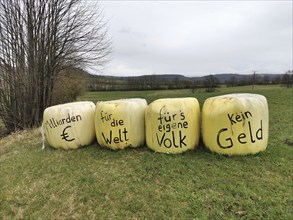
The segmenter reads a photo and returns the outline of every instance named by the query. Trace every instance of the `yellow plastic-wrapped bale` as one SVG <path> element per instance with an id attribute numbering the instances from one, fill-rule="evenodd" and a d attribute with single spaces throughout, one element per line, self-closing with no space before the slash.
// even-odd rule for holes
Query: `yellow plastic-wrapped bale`
<path id="1" fill-rule="evenodd" d="M 202 127 L 203 141 L 206 147 L 212 151 L 220 154 L 231 155 L 239 155 L 254 154 L 266 149 L 268 141 L 268 135 L 269 121 L 268 106 L 266 98 L 264 96 L 255 94 L 231 94 L 221 96 L 213 97 L 206 100 L 203 106 L 202 115 Z"/>
<path id="2" fill-rule="evenodd" d="M 145 132 L 144 113 L 147 103 L 145 99 L 122 99 L 120 100 L 114 100 L 110 101 L 98 102 L 96 105 L 95 122 L 96 136 L 98 143 L 102 146 L 110 148 L 114 150 L 119 149 L 123 149 L 127 147 L 137 147 L 143 145 L 145 142 Z"/>
<path id="3" fill-rule="evenodd" d="M 175 154 L 184 152 L 190 149 L 194 149 L 199 143 L 200 129 L 200 111 L 199 104 L 196 98 L 171 98 L 167 99 L 159 99 L 151 103 L 147 108 L 145 113 L 146 129 L 146 142 L 147 146 L 157 152 L 166 153 L 170 153 Z"/>
<path id="4" fill-rule="evenodd" d="M 91 144 L 95 138 L 94 119 L 95 107 L 94 103 L 85 101 L 83 102 L 76 102 L 53 106 L 46 108 L 43 115 L 43 127 L 47 141 L 49 145 L 55 148 L 74 149 Z"/>

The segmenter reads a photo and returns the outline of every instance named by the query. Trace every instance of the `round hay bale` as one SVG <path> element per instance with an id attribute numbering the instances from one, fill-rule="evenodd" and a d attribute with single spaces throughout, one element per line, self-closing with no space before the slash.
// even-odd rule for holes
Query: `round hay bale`
<path id="1" fill-rule="evenodd" d="M 145 142 L 145 130 L 144 113 L 147 103 L 145 99 L 122 99 L 120 100 L 115 100 L 109 101 L 97 102 L 96 107 L 95 120 L 95 124 L 96 136 L 97 140 L 100 145 L 114 150 L 119 149 L 123 149 L 127 147 L 137 147 L 143 145 Z"/>
<path id="2" fill-rule="evenodd" d="M 165 99 L 159 99 L 151 103 L 147 108 L 145 113 L 146 129 L 146 143 L 148 147 L 157 152 L 166 153 L 173 153 L 171 154 L 181 153 L 194 148 L 198 145 L 199 141 L 200 131 L 200 109 L 199 104 L 196 98 L 169 98 Z"/>
<path id="3" fill-rule="evenodd" d="M 76 102 L 58 105 L 53 106 L 49 107 L 44 110 L 42 126 L 45 132 L 46 139 L 49 145 L 55 148 L 74 149 L 91 144 L 94 141 L 95 137 L 94 120 L 95 106 L 93 102 L 83 101 L 85 102 Z"/>
<path id="4" fill-rule="evenodd" d="M 202 127 L 203 141 L 206 147 L 212 151 L 220 154 L 231 155 L 239 155 L 254 154 L 266 149 L 268 140 L 269 117 L 267 100 L 264 96 L 255 94 L 247 94 L 232 94 L 208 98 L 204 103 L 202 113 Z"/>

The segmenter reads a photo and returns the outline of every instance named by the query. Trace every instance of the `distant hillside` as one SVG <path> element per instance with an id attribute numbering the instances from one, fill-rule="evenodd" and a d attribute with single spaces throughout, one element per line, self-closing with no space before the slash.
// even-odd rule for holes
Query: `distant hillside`
<path id="1" fill-rule="evenodd" d="M 162 75 L 152 74 L 154 75 L 150 75 L 132 76 L 119 77 L 113 76 L 105 76 L 105 77 L 110 79 L 111 78 L 113 79 L 125 81 L 137 79 L 137 80 L 141 80 L 151 81 L 155 80 L 157 82 L 173 82 L 177 80 L 182 81 L 186 80 L 190 80 L 191 79 L 190 77 L 186 77 L 182 75 L 172 74 L 160 74 Z"/>
<path id="2" fill-rule="evenodd" d="M 208 76 L 194 77 L 188 77 L 183 75 L 177 74 L 159 74 L 136 76 L 130 76 L 118 77 L 114 76 L 92 75 L 88 74 L 88 86 L 90 90 L 124 90 L 147 89 L 166 89 L 187 88 L 191 88 L 195 86 L 203 86 L 205 81 Z M 246 85 L 251 84 L 254 75 L 244 75 L 232 73 L 225 73 L 223 74 L 219 74 L 211 75 L 216 79 L 216 83 L 221 84 L 242 85 Z M 281 74 L 256 74 L 255 83 L 264 84 L 275 83 L 279 83 Z"/>
<path id="3" fill-rule="evenodd" d="M 231 80 L 234 76 L 234 80 L 239 81 L 247 80 L 251 80 L 253 76 L 252 74 L 248 75 L 235 74 L 231 73 L 226 73 L 228 74 L 218 74 L 214 75 L 218 80 L 220 84 L 224 84 Z M 278 77 L 280 77 L 280 74 L 256 74 L 256 78 L 259 80 L 261 80 L 266 77 L 267 77 L 268 80 L 271 81 Z M 204 77 L 203 78 L 204 80 Z"/>

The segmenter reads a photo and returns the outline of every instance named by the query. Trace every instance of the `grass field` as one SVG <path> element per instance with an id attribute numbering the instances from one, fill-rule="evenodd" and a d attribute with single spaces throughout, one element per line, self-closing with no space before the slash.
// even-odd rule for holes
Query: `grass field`
<path id="1" fill-rule="evenodd" d="M 255 155 L 227 157 L 214 154 L 205 149 L 202 144 L 195 150 L 179 155 L 168 155 L 155 153 L 144 146 L 140 148 L 120 151 L 114 151 L 99 147 L 97 143 L 87 147 L 72 151 L 57 150 L 47 147 L 41 151 L 42 144 L 39 129 L 16 133 L 4 138 L 0 139 L 0 163 L 1 167 L 0 178 L 0 219 L 159 219 L 293 219 L 292 163 L 293 147 L 293 90 L 276 86 L 256 86 L 253 92 L 250 87 L 221 88 L 214 93 L 209 93 L 199 90 L 193 94 L 191 90 L 164 91 L 100 92 L 88 93 L 79 99 L 93 101 L 135 97 L 145 98 L 149 102 L 159 98 L 168 97 L 180 97 L 193 96 L 198 98 L 201 107 L 207 97 L 236 92 L 251 92 L 265 95 L 268 99 L 270 116 L 270 135 L 268 148 L 263 152 Z"/>

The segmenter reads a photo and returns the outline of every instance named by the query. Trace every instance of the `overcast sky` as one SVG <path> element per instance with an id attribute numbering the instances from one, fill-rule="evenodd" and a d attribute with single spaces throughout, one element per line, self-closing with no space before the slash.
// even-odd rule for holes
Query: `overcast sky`
<path id="1" fill-rule="evenodd" d="M 188 76 L 200 76 L 209 74 L 230 73 L 251 74 L 254 69 L 260 73 L 283 73 L 292 68 L 292 0 L 285 1 L 277 0 L 275 1 L 154 1 L 102 1 L 101 4 L 105 18 L 108 22 L 109 34 L 113 42 L 113 51 L 111 60 L 99 74 L 106 75 L 113 75 L 117 76 L 155 74 L 180 74 Z"/>

